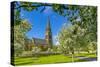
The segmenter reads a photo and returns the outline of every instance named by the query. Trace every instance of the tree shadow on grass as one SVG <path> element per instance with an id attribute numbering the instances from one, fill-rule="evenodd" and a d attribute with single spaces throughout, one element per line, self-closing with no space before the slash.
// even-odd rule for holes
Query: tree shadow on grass
<path id="1" fill-rule="evenodd" d="M 89 58 L 83 58 L 76 61 L 76 62 L 80 62 L 89 61 L 97 61 L 97 57 L 93 57 Z"/>
<path id="2" fill-rule="evenodd" d="M 28 61 L 30 62 L 23 62 L 15 64 L 16 65 L 25 65 L 35 63 L 32 61 Z"/>
<path id="3" fill-rule="evenodd" d="M 28 65 L 28 64 L 34 64 L 35 61 L 38 60 L 38 58 L 31 58 L 32 60 L 25 60 L 20 62 L 20 60 L 15 63 L 15 65 Z M 17 62 L 20 62 L 20 63 L 17 63 Z M 32 61 L 33 60 L 33 61 Z"/>

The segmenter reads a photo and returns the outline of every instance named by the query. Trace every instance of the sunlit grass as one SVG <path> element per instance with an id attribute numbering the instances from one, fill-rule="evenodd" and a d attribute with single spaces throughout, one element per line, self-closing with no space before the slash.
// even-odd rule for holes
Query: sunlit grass
<path id="1" fill-rule="evenodd" d="M 15 58 L 15 65 L 28 65 L 41 64 L 50 64 L 61 63 L 65 63 L 72 62 L 72 60 L 71 56 L 57 55 L 49 55 L 51 56 L 46 56 L 42 57 L 44 56 L 40 57 L 32 57 L 20 58 L 16 57 L 18 58 Z M 77 54 L 74 56 L 79 56 L 90 57 L 91 58 L 92 57 L 96 57 L 96 55 L 94 54 Z M 74 58 L 75 63 L 76 62 L 80 61 L 80 59 L 78 58 Z"/>

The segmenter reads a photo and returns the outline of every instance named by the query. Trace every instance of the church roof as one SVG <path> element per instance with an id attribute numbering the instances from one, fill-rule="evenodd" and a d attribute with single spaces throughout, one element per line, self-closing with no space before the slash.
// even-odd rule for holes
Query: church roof
<path id="1" fill-rule="evenodd" d="M 33 38 L 35 45 L 46 45 L 47 44 L 45 39 Z"/>

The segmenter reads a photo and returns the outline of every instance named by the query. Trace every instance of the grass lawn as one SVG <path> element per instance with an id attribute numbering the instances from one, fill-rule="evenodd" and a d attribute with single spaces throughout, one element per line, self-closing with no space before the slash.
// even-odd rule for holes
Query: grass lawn
<path id="1" fill-rule="evenodd" d="M 52 55 L 50 56 L 46 56 L 37 58 L 33 57 L 21 58 L 16 57 L 15 60 L 15 65 L 28 65 L 41 64 L 48 64 L 61 63 L 65 63 L 72 62 L 72 60 L 70 56 L 58 55 Z M 91 57 L 89 58 L 93 57 L 96 57 L 96 55 L 94 54 L 77 54 L 74 56 L 80 56 Z M 74 57 L 74 61 L 77 62 L 81 59 L 75 58 Z"/>

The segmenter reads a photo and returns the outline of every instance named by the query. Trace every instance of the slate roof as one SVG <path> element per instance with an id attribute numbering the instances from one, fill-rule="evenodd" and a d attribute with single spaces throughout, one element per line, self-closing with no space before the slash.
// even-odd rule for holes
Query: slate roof
<path id="1" fill-rule="evenodd" d="M 45 39 L 33 38 L 34 44 L 37 45 L 47 45 L 46 40 Z"/>

